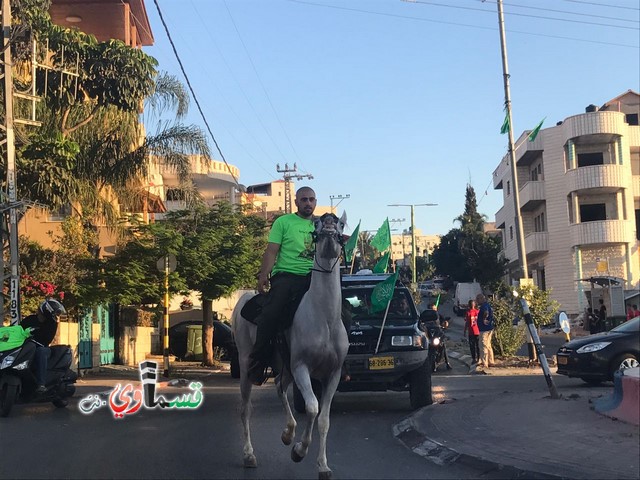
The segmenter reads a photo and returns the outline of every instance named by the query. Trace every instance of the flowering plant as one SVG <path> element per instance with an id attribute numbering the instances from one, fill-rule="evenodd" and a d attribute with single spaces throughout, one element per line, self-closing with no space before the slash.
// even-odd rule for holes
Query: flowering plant
<path id="1" fill-rule="evenodd" d="M 20 282 L 20 289 L 22 309 L 24 313 L 35 312 L 39 304 L 46 298 L 54 297 L 63 302 L 65 293 L 62 291 L 58 291 L 58 286 L 48 281 L 39 281 L 29 275 L 22 275 Z"/>

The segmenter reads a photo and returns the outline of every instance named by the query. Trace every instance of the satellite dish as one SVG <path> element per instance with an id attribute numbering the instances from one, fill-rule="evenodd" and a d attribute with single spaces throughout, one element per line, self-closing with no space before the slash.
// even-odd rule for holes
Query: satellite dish
<path id="1" fill-rule="evenodd" d="M 560 327 L 565 334 L 569 334 L 570 332 L 570 326 L 567 314 L 565 312 L 561 312 L 558 317 Z"/>

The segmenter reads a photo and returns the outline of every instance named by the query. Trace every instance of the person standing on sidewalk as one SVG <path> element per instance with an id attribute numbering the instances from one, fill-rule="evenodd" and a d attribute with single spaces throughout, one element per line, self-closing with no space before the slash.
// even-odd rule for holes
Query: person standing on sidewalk
<path id="1" fill-rule="evenodd" d="M 480 360 L 479 337 L 480 334 L 477 323 L 478 311 L 475 300 L 469 300 L 468 305 L 468 309 L 465 315 L 465 324 L 463 333 L 463 337 L 468 332 L 469 345 L 473 364 L 476 363 Z"/>
<path id="2" fill-rule="evenodd" d="M 486 368 L 495 366 L 494 352 L 492 346 L 492 339 L 494 328 L 494 317 L 492 309 L 484 294 L 478 294 L 476 297 L 476 301 L 479 306 L 479 310 L 477 320 L 478 327 L 480 334 L 480 339 L 481 363 Z"/>
<path id="3" fill-rule="evenodd" d="M 603 299 L 599 299 L 599 303 L 600 305 L 598 314 L 599 318 L 599 332 L 603 332 L 607 330 L 606 326 L 607 310 Z"/>

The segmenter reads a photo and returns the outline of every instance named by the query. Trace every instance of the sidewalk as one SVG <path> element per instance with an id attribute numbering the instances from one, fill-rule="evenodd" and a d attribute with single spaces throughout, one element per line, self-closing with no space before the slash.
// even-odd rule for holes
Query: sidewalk
<path id="1" fill-rule="evenodd" d="M 640 439 L 638 426 L 613 420 L 594 411 L 590 398 L 577 394 L 556 400 L 550 399 L 549 392 L 545 391 L 520 393 L 505 392 L 499 395 L 478 396 L 429 406 L 417 411 L 394 428 L 394 435 L 413 451 L 438 464 L 457 462 L 501 471 L 510 478 L 572 478 L 599 479 L 640 478 Z M 490 375 L 510 375 L 543 373 L 539 365 L 533 368 L 517 365 L 508 368 L 503 360 L 503 368 L 491 368 Z M 470 357 L 458 351 L 452 351 L 449 355 L 470 366 Z"/>

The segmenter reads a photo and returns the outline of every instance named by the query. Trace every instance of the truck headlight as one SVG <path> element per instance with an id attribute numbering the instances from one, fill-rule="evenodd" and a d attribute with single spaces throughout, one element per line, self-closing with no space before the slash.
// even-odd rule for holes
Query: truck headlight
<path id="1" fill-rule="evenodd" d="M 404 335 L 400 336 L 392 336 L 391 343 L 392 346 L 412 346 L 413 344 L 413 340 L 412 336 Z"/>
<path id="2" fill-rule="evenodd" d="M 4 369 L 10 367 L 13 363 L 16 357 L 16 354 L 12 354 L 14 355 L 9 355 L 3 359 L 3 360 L 0 366 L 0 369 Z"/>

